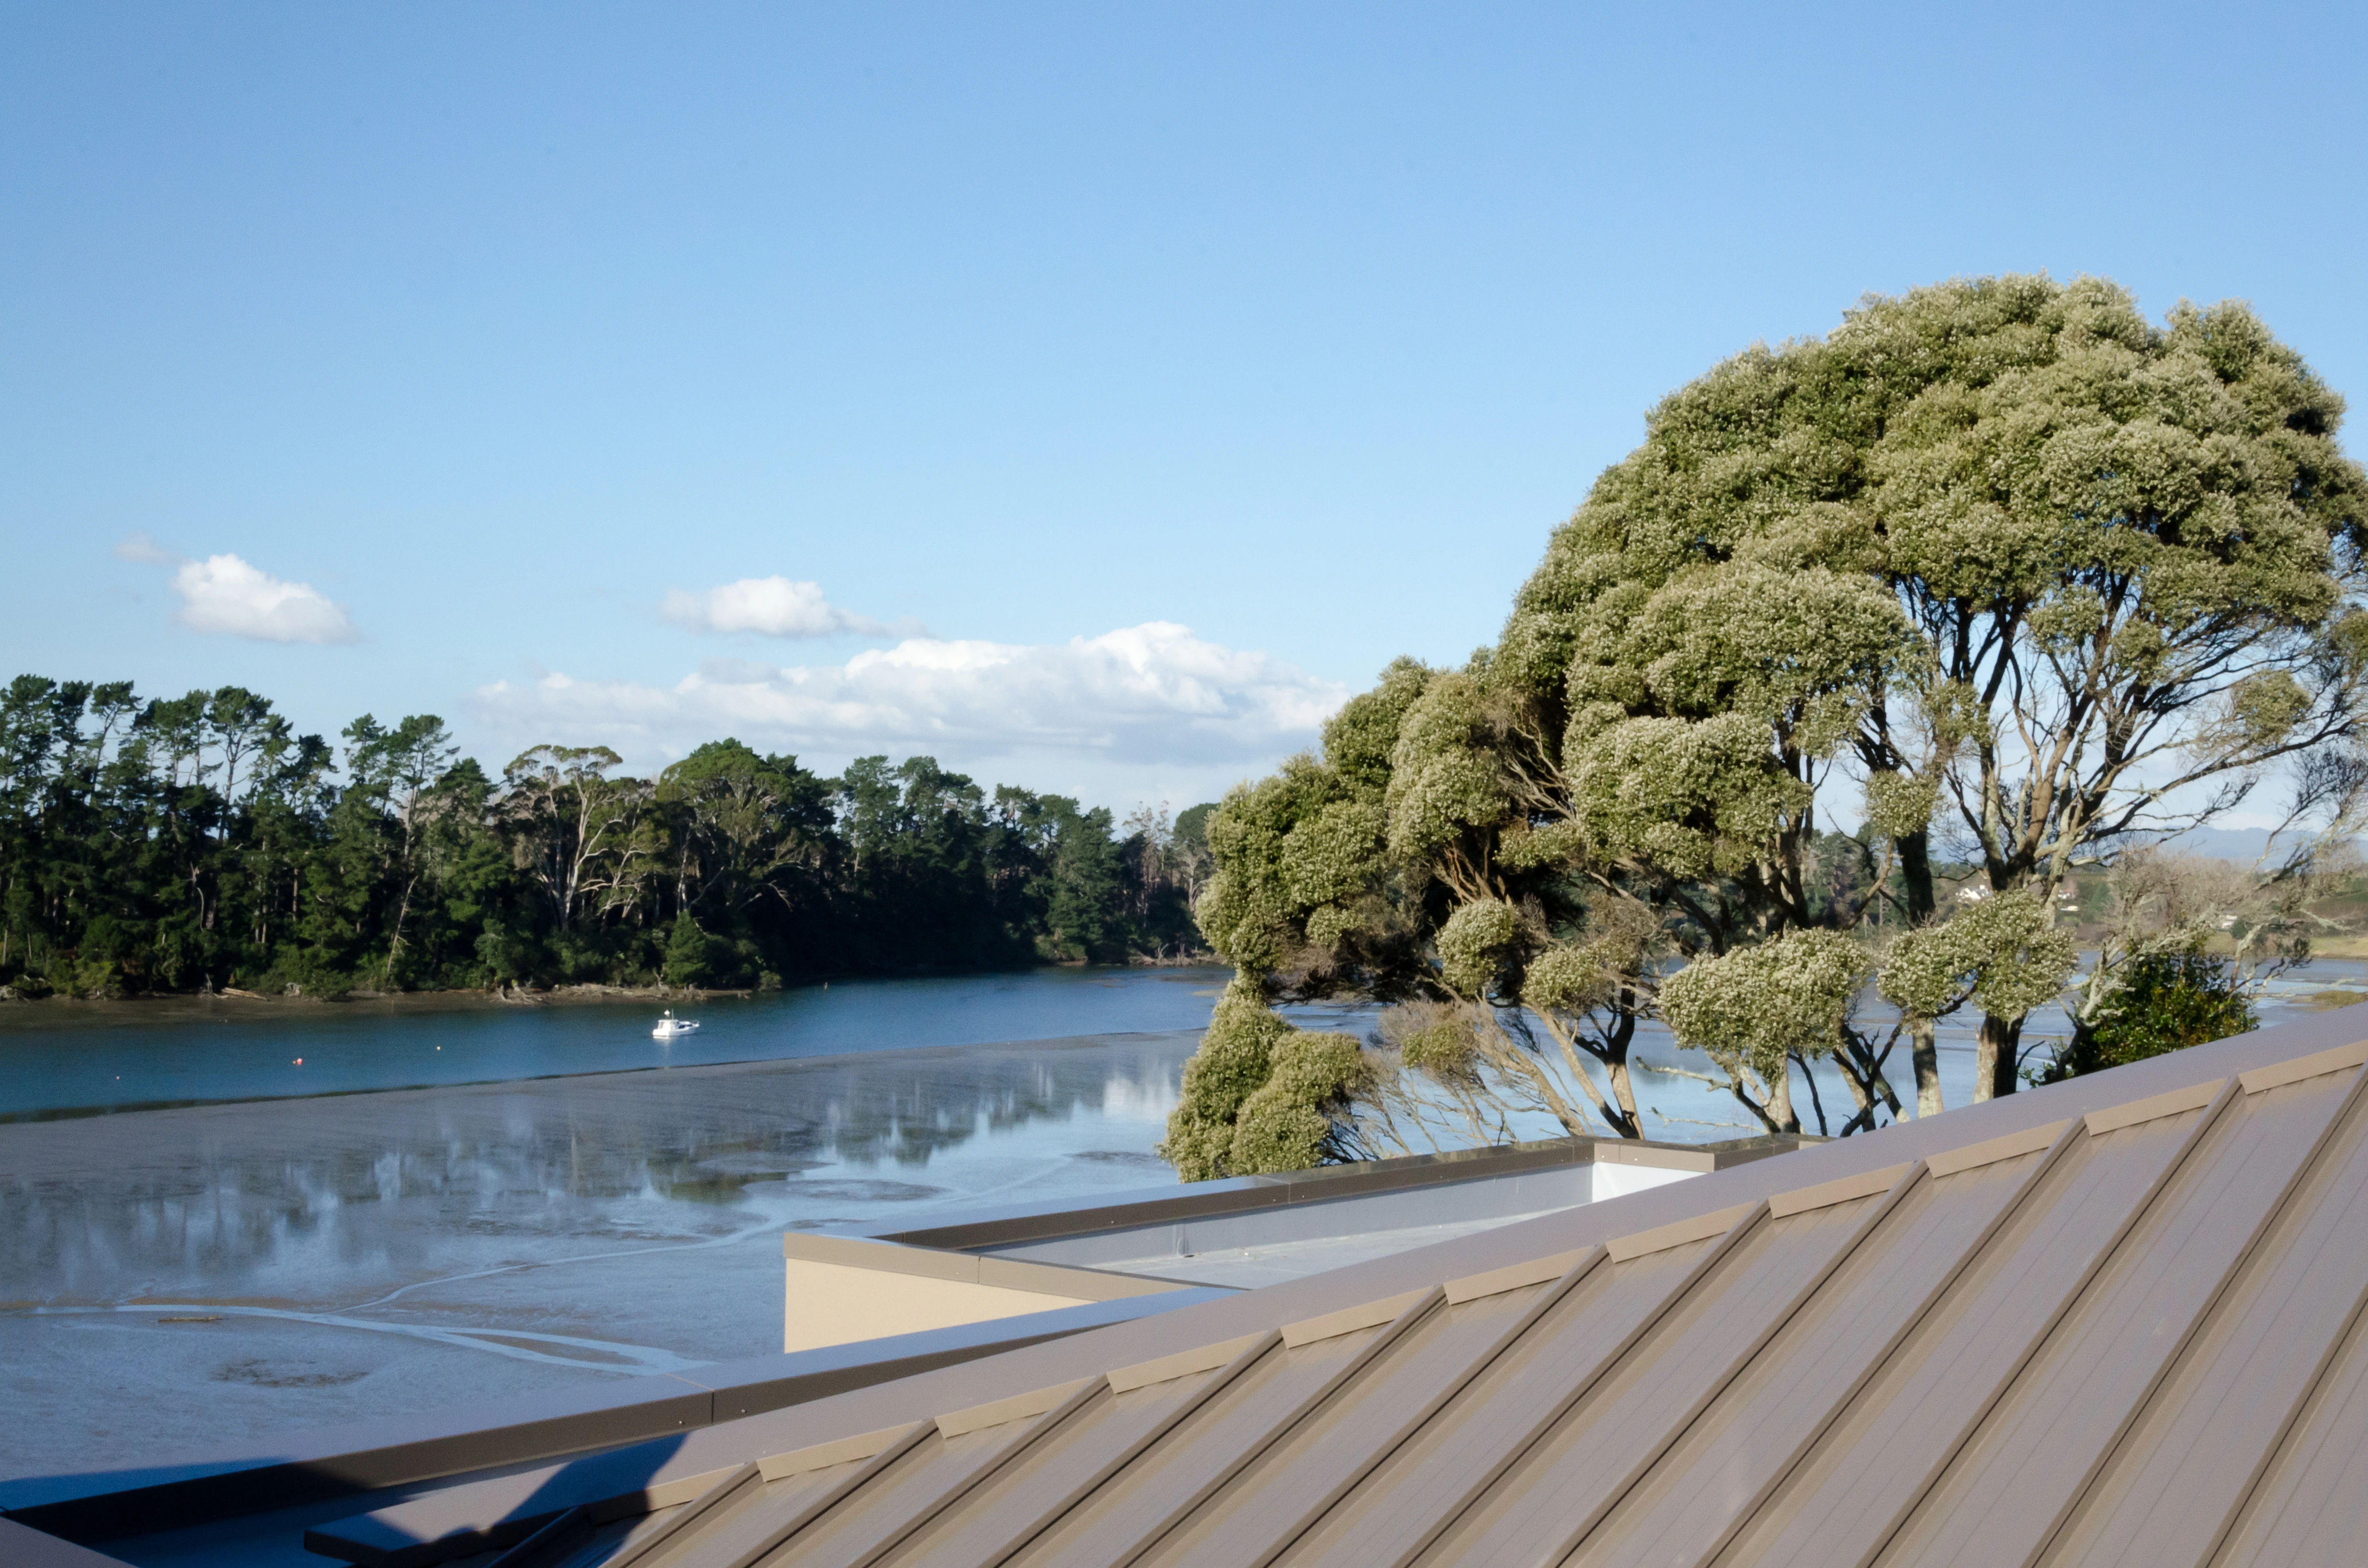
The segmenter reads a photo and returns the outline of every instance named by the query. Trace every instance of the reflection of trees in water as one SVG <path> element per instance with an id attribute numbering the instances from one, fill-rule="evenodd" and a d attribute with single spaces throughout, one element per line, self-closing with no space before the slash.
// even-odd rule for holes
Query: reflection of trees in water
<path id="1" fill-rule="evenodd" d="M 919 1167 L 981 1135 L 1013 1135 L 1034 1124 L 1099 1112 L 1114 1075 L 1128 1096 L 1172 1081 L 1190 1041 L 1087 1050 L 936 1051 L 715 1073 L 698 1071 L 175 1112 L 76 1124 L 89 1140 L 65 1169 L 39 1171 L 18 1157 L 0 1178 L 0 1302 L 120 1299 L 128 1294 L 274 1289 L 257 1271 L 316 1285 L 334 1274 L 411 1275 L 455 1266 L 452 1241 L 470 1237 L 505 1262 L 531 1256 L 505 1243 L 681 1239 L 745 1226 L 744 1187 L 759 1181 L 843 1201 L 907 1201 L 939 1188 L 801 1179 L 829 1165 Z M 100 1145 L 121 1157 L 91 1158 Z"/>

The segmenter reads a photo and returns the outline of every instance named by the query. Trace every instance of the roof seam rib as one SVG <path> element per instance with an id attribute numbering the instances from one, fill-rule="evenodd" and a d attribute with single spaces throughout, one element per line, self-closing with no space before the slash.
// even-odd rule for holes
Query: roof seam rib
<path id="1" fill-rule="evenodd" d="M 1544 1561 L 1551 1564 L 1565 1562 L 1715 1402 L 1718 1398 L 1897 1209 L 1907 1194 L 1927 1174 L 1921 1160 L 1892 1168 L 1895 1178 L 1844 1241 L 1731 1360 L 1676 1417 L 1666 1424 L 1659 1439 L 1649 1446 L 1585 1516 L 1568 1529 Z M 1804 1212 L 1831 1204 L 1811 1204 L 1793 1212 Z"/>
<path id="2" fill-rule="evenodd" d="M 1419 1294 L 1335 1373 L 1254 1439 L 1191 1494 L 1167 1513 L 1109 1563 L 1109 1568 L 1127 1568 L 1185 1521 L 1286 1435 L 1315 1414 L 1423 1319 L 1444 1305 L 1444 1290 L 1436 1286 Z"/>
<path id="3" fill-rule="evenodd" d="M 2228 1291 L 2261 1251 L 2261 1241 L 2276 1225 L 2302 1189 L 2361 1099 L 2361 1089 L 2368 1086 L 2368 1073 L 2355 1073 L 2351 1085 L 2316 1139 L 2264 1210 L 2240 1248 L 2179 1334 L 2179 1340 L 2157 1365 L 2153 1376 L 2105 1442 L 2100 1442 L 2086 1473 L 2044 1534 L 2029 1561 L 2043 1561 L 2065 1528 L 2078 1517 L 2099 1476 L 2106 1471 L 2159 1392 L 2188 1354 L 2188 1348 L 2228 1295 Z M 2274 1083 L 2260 1089 L 2245 1089 L 2248 1096 L 2283 1085 Z M 2284 1081 L 2302 1084 L 2307 1078 L 2318 1078 L 2318 1072 Z"/>
<path id="4" fill-rule="evenodd" d="M 1875 1540 L 1850 1568 L 1866 1568 L 1879 1561 L 1954 1464 L 1955 1460 L 2071 1310 L 2200 1148 L 2243 1092 L 2234 1077 L 2219 1080 L 2195 1125 L 2183 1135 L 2180 1146 L 2090 1259 L 1983 1398 Z M 2117 1131 L 2161 1118 L 2151 1111 L 2112 1123 L 2107 1131 Z M 2191 1088 L 2117 1108 L 2131 1111 L 2194 1093 Z M 2100 1137 L 2093 1114 L 2081 1123 L 2092 1139 Z"/>
<path id="5" fill-rule="evenodd" d="M 1698 1558 L 1691 1568 L 1710 1568 L 1786 1484 L 1898 1352 L 1902 1345 L 1923 1325 L 1996 1238 L 2020 1214 L 2086 1130 L 2078 1118 L 2052 1124 L 2054 1138 L 2036 1151 L 2027 1148 L 1992 1159 L 1979 1160 L 1937 1175 L 1926 1162 L 1929 1181 L 2037 1152 L 2044 1155 L 2021 1178 L 2015 1191 L 1975 1234 L 1873 1355 L 1867 1358 L 1856 1378 L 1828 1403 L 1752 1498 L 1736 1510 L 1725 1529 Z"/>
<path id="6" fill-rule="evenodd" d="M 1619 1341 L 1608 1347 L 1529 1430 L 1445 1508 L 1390 1564 L 1388 1568 L 1406 1568 L 1433 1544 L 1542 1440 L 1577 1403 L 1627 1356 L 1704 1278 L 1730 1256 L 1740 1241 L 1768 1214 L 1765 1200 L 1722 1213 L 1736 1215 L 1726 1229 Z M 1611 1263 L 1622 1262 L 1616 1245 L 1606 1249 Z"/>
<path id="7" fill-rule="evenodd" d="M 1266 1551 L 1241 1568 L 1269 1568 L 1372 1474 L 1417 1434 L 1452 1401 L 1517 1344 L 1597 1267 L 1607 1265 L 1608 1255 L 1601 1246 L 1557 1256 L 1577 1258 L 1570 1267 L 1554 1280 L 1501 1334 L 1371 1453 L 1287 1528 Z M 1450 1302 L 1456 1305 L 1451 1286 Z"/>

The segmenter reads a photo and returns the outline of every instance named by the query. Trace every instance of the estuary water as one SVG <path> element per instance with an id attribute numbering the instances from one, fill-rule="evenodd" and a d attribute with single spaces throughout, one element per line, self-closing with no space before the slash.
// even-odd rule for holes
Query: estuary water
<path id="1" fill-rule="evenodd" d="M 702 1023 L 698 1033 L 663 1043 L 649 1035 L 662 1004 L 644 998 L 567 998 L 542 1005 L 492 1005 L 480 994 L 334 1003 L 293 999 L 183 998 L 120 1003 L 0 1006 L 0 1121 L 69 1113 L 470 1083 L 1131 1031 L 1202 1027 L 1225 970 L 1054 968 L 991 975 L 847 983 L 744 997 L 718 996 L 679 1010 Z"/>

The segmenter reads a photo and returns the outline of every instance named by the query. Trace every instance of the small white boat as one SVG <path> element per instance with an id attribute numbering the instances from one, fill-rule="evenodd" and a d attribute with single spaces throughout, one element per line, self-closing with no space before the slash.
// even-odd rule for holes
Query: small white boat
<path id="1" fill-rule="evenodd" d="M 666 1040 L 697 1031 L 700 1026 L 696 1020 L 677 1018 L 667 1009 L 652 1031 L 653 1039 Z"/>

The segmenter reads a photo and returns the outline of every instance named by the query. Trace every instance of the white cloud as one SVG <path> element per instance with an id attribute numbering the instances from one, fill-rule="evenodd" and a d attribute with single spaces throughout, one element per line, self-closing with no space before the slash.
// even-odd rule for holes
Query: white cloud
<path id="1" fill-rule="evenodd" d="M 134 531 L 116 545 L 111 552 L 117 559 L 142 564 L 178 564 L 184 559 L 162 548 L 146 531 Z"/>
<path id="2" fill-rule="evenodd" d="M 272 642 L 321 644 L 357 642 L 360 635 L 346 609 L 306 584 L 287 582 L 252 565 L 234 554 L 217 554 L 199 561 L 183 561 L 171 580 L 171 588 L 183 601 L 179 619 L 190 630 Z M 143 535 L 135 535 L 117 549 L 119 555 L 140 546 L 162 555 Z M 153 556 L 124 556 L 128 559 L 149 559 Z"/>
<path id="3" fill-rule="evenodd" d="M 1349 690 L 1268 656 L 1201 641 L 1180 624 L 1153 622 L 1059 644 L 1031 646 L 917 638 L 860 654 L 842 665 L 781 667 L 714 660 L 670 687 L 550 676 L 529 684 L 495 683 L 479 690 L 490 718 L 526 739 L 601 740 L 629 753 L 672 752 L 729 733 L 753 744 L 833 754 L 929 751 L 950 761 L 1027 752 L 1133 765 L 1197 766 L 1259 762 L 1309 743 Z"/>
<path id="4" fill-rule="evenodd" d="M 892 630 L 881 622 L 830 604 L 818 583 L 791 580 L 777 574 L 761 578 L 747 578 L 703 591 L 668 589 L 660 609 L 668 619 L 698 630 L 715 632 L 752 631 L 780 638 L 809 638 L 848 633 L 874 636 L 888 635 Z"/>

